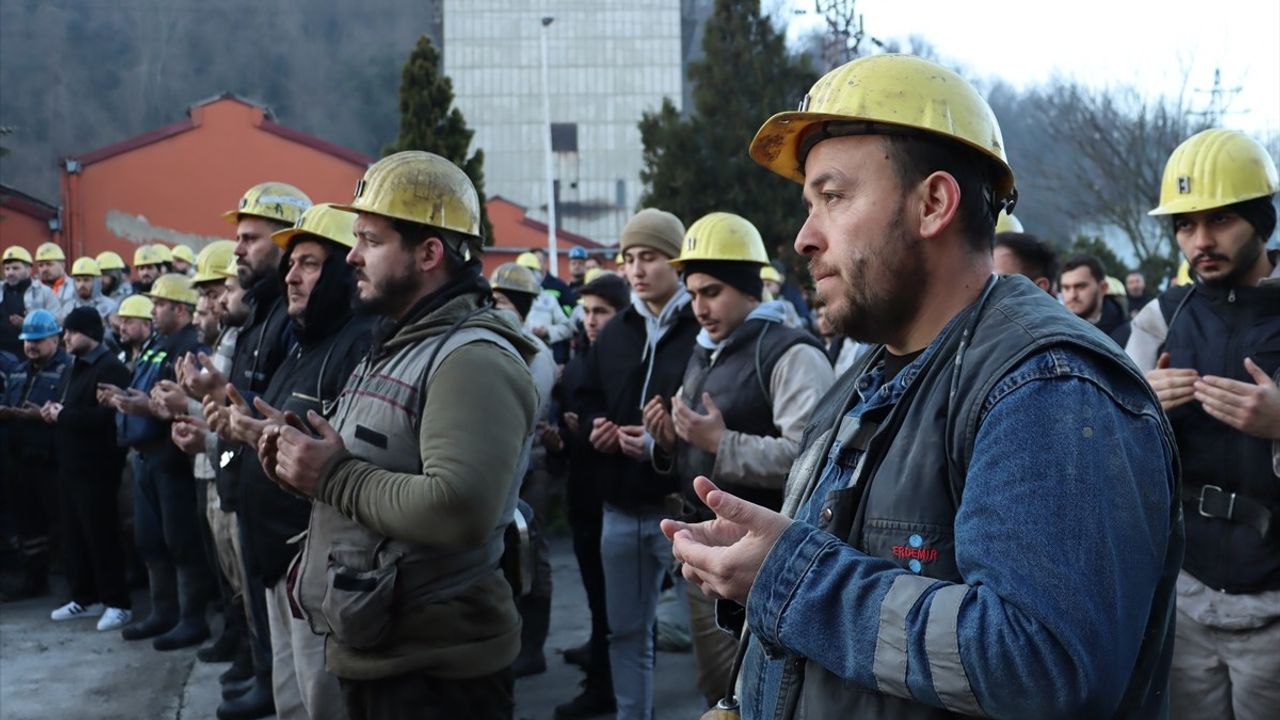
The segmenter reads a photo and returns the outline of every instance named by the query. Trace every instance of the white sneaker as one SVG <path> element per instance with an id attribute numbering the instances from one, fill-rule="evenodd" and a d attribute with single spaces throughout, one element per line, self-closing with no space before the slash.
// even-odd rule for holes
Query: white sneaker
<path id="1" fill-rule="evenodd" d="M 131 610 L 127 609 L 108 607 L 98 621 L 97 626 L 97 631 L 109 631 L 119 629 L 131 622 L 133 615 Z"/>
<path id="2" fill-rule="evenodd" d="M 51 614 L 51 619 L 55 621 L 62 621 L 80 618 L 96 617 L 103 614 L 105 607 L 100 603 L 94 603 L 86 607 L 74 601 L 72 601 L 55 610 Z"/>

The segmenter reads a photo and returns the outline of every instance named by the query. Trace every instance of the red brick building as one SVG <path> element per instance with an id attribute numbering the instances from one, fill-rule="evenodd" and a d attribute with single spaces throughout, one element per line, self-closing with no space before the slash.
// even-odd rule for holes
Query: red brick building
<path id="1" fill-rule="evenodd" d="M 484 263 L 486 278 L 499 264 L 514 261 L 519 254 L 537 248 L 547 249 L 548 224 L 526 217 L 526 208 L 501 196 L 492 196 L 486 200 L 486 207 L 496 240 L 495 245 L 486 249 Z M 612 268 L 617 249 L 601 245 L 586 237 L 561 229 L 557 233 L 557 253 L 559 257 L 559 278 L 568 279 L 567 255 L 572 247 L 581 247 L 587 250 L 588 255 L 600 259 L 603 267 Z"/>
<path id="2" fill-rule="evenodd" d="M 56 207 L 8 186 L 0 185 L 0 250 L 15 245 L 24 247 L 34 255 L 36 248 L 42 243 L 59 240 L 59 213 Z"/>
<path id="3" fill-rule="evenodd" d="M 209 241 L 230 237 L 234 229 L 220 217 L 224 211 L 235 208 L 242 193 L 254 184 L 273 179 L 298 186 L 316 202 L 346 202 L 372 158 L 276 123 L 268 109 L 229 93 L 191 105 L 186 119 L 106 147 L 62 160 L 63 246 L 70 258 L 114 249 L 129 262 L 137 245 L 160 242 L 169 245 L 184 243 L 197 250 Z"/>

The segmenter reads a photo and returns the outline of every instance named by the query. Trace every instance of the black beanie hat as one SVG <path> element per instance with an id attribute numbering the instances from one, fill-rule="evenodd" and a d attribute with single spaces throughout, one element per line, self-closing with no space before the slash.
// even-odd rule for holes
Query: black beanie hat
<path id="1" fill-rule="evenodd" d="M 65 318 L 62 323 L 64 329 L 78 332 L 98 342 L 102 342 L 104 335 L 104 328 L 101 317 L 95 309 L 88 307 L 79 307 L 72 310 Z"/>
<path id="2" fill-rule="evenodd" d="M 1264 243 L 1268 241 L 1275 228 L 1277 220 L 1276 208 L 1273 202 L 1273 196 L 1265 196 L 1241 202 L 1234 205 L 1230 208 L 1253 226 L 1255 230 L 1262 238 Z"/>
<path id="3" fill-rule="evenodd" d="M 1268 195 L 1244 201 L 1221 208 L 1236 213 L 1253 227 L 1265 244 L 1273 233 L 1277 223 L 1277 213 L 1273 200 L 1273 196 Z M 1179 213 L 1169 216 L 1176 236 L 1178 219 L 1184 214 Z"/>
<path id="4" fill-rule="evenodd" d="M 719 260 L 697 260 L 683 262 L 683 275 L 686 279 L 690 274 L 699 273 L 707 274 L 756 299 L 763 299 L 763 282 L 760 276 L 761 264 L 750 262 Z"/>

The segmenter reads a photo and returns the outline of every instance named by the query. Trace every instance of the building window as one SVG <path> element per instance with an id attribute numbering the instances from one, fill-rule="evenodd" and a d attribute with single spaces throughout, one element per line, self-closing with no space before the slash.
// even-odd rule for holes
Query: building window
<path id="1" fill-rule="evenodd" d="M 616 182 L 616 206 L 620 208 L 625 208 L 627 204 L 626 201 L 626 183 L 624 179 L 618 179 Z"/>
<path id="2" fill-rule="evenodd" d="M 551 123 L 552 148 L 553 152 L 578 152 L 578 125 L 575 123 Z"/>

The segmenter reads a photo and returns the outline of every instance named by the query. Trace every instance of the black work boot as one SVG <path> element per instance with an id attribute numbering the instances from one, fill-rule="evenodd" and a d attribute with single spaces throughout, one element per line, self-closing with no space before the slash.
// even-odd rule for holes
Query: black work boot
<path id="1" fill-rule="evenodd" d="M 181 608 L 180 620 L 173 628 L 153 641 L 153 647 L 159 651 L 168 651 L 197 645 L 209 637 L 210 633 L 205 611 L 208 603 L 207 569 L 200 565 L 181 565 L 177 569 L 178 589 L 178 596 Z"/>
<path id="2" fill-rule="evenodd" d="M 144 619 L 126 626 L 122 631 L 123 640 L 134 641 L 156 637 L 169 631 L 177 624 L 178 606 L 176 573 L 172 565 L 165 563 L 156 563 L 147 565 L 150 589 L 151 606 L 149 615 Z"/>
<path id="3" fill-rule="evenodd" d="M 231 666 L 219 676 L 219 680 L 224 684 L 245 680 L 253 677 L 253 665 L 249 639 L 246 631 L 236 651 Z"/>
<path id="4" fill-rule="evenodd" d="M 549 628 L 551 602 L 549 597 L 530 595 L 518 600 L 518 606 L 522 617 L 521 650 L 519 655 L 512 666 L 514 677 L 519 678 L 546 672 L 546 663 L 543 649 Z"/>
<path id="5" fill-rule="evenodd" d="M 255 675 L 252 685 L 248 691 L 236 697 L 224 701 L 217 707 L 216 716 L 218 720 L 255 720 L 273 715 L 275 711 L 271 675 L 269 671 L 265 674 L 261 673 Z"/>
<path id="6" fill-rule="evenodd" d="M 245 633 L 242 608 L 233 608 L 227 610 L 224 614 L 224 622 L 221 633 L 213 643 L 198 650 L 196 654 L 198 660 L 207 663 L 223 663 L 233 661 Z"/>
<path id="7" fill-rule="evenodd" d="M 578 666 L 585 669 L 589 666 L 591 655 L 591 641 L 589 640 L 580 645 L 563 650 L 563 657 L 566 663 Z"/>
<path id="8" fill-rule="evenodd" d="M 611 714 L 616 711 L 616 702 L 610 680 L 596 681 L 589 677 L 581 683 L 583 689 L 581 693 L 570 701 L 556 707 L 554 717 L 558 720 L 572 720 L 582 718 L 590 718 L 600 715 Z"/>
<path id="9" fill-rule="evenodd" d="M 0 591 L 0 602 L 14 602 L 49 595 L 51 591 L 48 580 L 49 571 L 47 554 L 39 554 L 23 556 L 22 579 L 16 583 L 6 584 Z"/>

